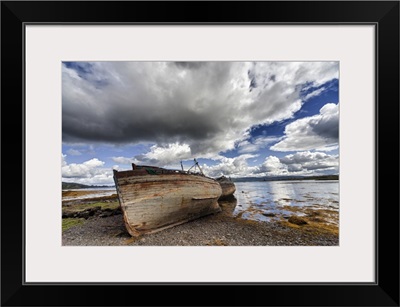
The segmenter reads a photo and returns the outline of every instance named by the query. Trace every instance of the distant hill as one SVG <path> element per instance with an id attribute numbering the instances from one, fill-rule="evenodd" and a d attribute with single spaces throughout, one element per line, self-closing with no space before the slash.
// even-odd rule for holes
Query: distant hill
<path id="1" fill-rule="evenodd" d="M 286 176 L 266 177 L 247 177 L 235 178 L 231 178 L 233 182 L 264 181 L 277 181 L 298 180 L 339 180 L 339 176 L 337 175 L 322 175 L 320 176 Z"/>
<path id="2" fill-rule="evenodd" d="M 73 189 L 80 189 L 97 188 L 109 188 L 114 186 L 110 186 L 102 185 L 104 186 L 90 185 L 86 185 L 77 183 L 63 182 L 62 183 L 62 190 Z"/>

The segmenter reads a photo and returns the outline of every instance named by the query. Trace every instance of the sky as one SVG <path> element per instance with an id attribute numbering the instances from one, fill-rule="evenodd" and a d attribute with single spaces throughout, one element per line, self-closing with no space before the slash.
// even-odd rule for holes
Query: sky
<path id="1" fill-rule="evenodd" d="M 93 185 L 113 185 L 113 169 L 122 170 L 131 169 L 131 163 L 160 166 L 172 169 L 181 169 L 181 160 L 185 170 L 191 167 L 196 159 L 205 175 L 216 178 L 222 175 L 233 177 L 302 176 L 339 174 L 339 62 L 126 62 L 109 62 L 62 62 L 62 181 Z"/>

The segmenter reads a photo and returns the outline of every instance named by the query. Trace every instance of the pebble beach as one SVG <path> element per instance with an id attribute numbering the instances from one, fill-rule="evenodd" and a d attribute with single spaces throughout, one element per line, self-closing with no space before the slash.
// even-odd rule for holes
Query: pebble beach
<path id="1" fill-rule="evenodd" d="M 233 209 L 230 202 L 220 202 L 221 212 L 204 217 L 151 234 L 146 234 L 139 237 L 131 237 L 126 230 L 122 213 L 118 208 L 118 201 L 109 196 L 104 198 L 88 198 L 89 200 L 72 203 L 64 203 L 62 212 L 69 212 L 63 214 L 63 225 L 70 221 L 76 222 L 65 228 L 62 233 L 62 246 L 69 246 L 339 246 L 339 240 L 338 227 L 319 223 L 314 213 L 301 219 L 286 219 L 263 221 L 248 220 L 232 214 Z M 79 206 L 80 215 L 73 217 L 74 211 L 70 209 Z M 103 204 L 102 208 L 96 204 Z"/>

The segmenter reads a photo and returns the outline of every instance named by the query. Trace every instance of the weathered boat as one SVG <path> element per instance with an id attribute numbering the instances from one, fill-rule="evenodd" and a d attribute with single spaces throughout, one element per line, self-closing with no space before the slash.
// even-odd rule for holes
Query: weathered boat
<path id="1" fill-rule="evenodd" d="M 222 193 L 219 199 L 224 199 L 228 198 L 232 196 L 236 190 L 236 187 L 234 183 L 231 179 L 224 176 L 222 176 L 216 179 L 216 181 L 220 184 L 222 191 Z"/>
<path id="2" fill-rule="evenodd" d="M 221 211 L 217 201 L 222 193 L 221 185 L 215 180 L 205 176 L 201 173 L 191 173 L 190 171 L 176 170 L 172 170 L 151 166 L 143 166 L 132 164 L 132 170 L 124 171 L 120 171 L 114 170 L 114 179 L 126 227 L 130 235 L 134 236 L 138 236 L 145 233 L 150 233 L 158 231 L 181 224 L 200 217 Z"/>

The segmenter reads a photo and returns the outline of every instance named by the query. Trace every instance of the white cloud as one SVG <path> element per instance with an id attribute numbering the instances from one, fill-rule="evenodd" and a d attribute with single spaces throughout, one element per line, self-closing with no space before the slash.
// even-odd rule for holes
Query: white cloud
<path id="1" fill-rule="evenodd" d="M 62 167 L 67 165 L 66 159 L 66 155 L 62 154 Z"/>
<path id="2" fill-rule="evenodd" d="M 91 169 L 92 169 L 103 166 L 105 164 L 104 162 L 97 159 L 98 158 L 94 158 L 92 159 L 87 161 L 82 164 L 83 165 L 88 168 Z"/>
<path id="3" fill-rule="evenodd" d="M 269 144 L 279 141 L 282 138 L 278 137 L 272 136 L 267 137 L 261 136 L 262 137 L 258 137 L 253 140 L 245 140 L 238 143 L 237 148 L 239 153 L 247 153 L 256 152 L 263 148 L 264 148 Z"/>
<path id="4" fill-rule="evenodd" d="M 272 156 L 268 156 L 265 160 L 261 166 L 259 166 L 257 173 L 262 174 L 269 176 L 273 176 L 286 175 L 288 174 L 288 170 L 286 165 L 282 164 L 278 157 Z"/>
<path id="5" fill-rule="evenodd" d="M 124 157 L 120 156 L 122 157 L 112 157 L 112 160 L 117 163 L 120 164 L 127 165 L 131 165 L 129 164 L 134 163 L 135 159 L 134 158 L 130 158 Z"/>
<path id="6" fill-rule="evenodd" d="M 255 69 L 256 78 L 256 82 L 264 85 L 271 86 L 271 81 L 278 82 L 283 82 L 291 86 L 295 85 L 306 84 L 310 87 L 316 87 L 325 83 L 328 81 L 338 77 L 338 62 L 257 62 Z M 264 73 L 267 70 L 268 74 Z"/>
<path id="7" fill-rule="evenodd" d="M 281 158 L 274 156 L 268 156 L 261 164 L 250 166 L 248 160 L 255 162 L 258 155 L 252 154 L 243 154 L 237 157 L 230 158 L 219 156 L 216 165 L 210 165 L 204 164 L 200 166 L 206 176 L 215 178 L 224 175 L 234 177 L 245 177 L 249 176 L 258 177 L 268 176 L 303 175 L 317 175 L 324 174 L 328 171 L 331 173 L 338 173 L 339 161 L 339 155 L 330 155 L 323 152 L 315 152 L 305 151 L 287 155 Z M 168 168 L 176 169 L 180 169 L 180 165 L 175 162 L 178 160 L 165 159 L 156 161 L 160 162 L 164 160 L 165 164 L 169 163 Z M 162 153 L 157 146 L 153 146 L 152 156 L 156 153 Z M 164 150 L 171 153 L 173 146 Z M 135 160 L 135 163 L 141 164 L 144 162 Z M 114 169 L 119 169 L 119 166 L 115 164 Z M 120 157 L 122 162 L 127 158 Z M 161 158 L 157 155 L 157 159 L 163 159 L 161 154 Z M 132 160 L 128 159 L 128 165 Z M 176 149 L 181 146 L 176 145 Z"/>
<path id="8" fill-rule="evenodd" d="M 327 88 L 324 87 L 322 87 L 306 95 L 303 99 L 303 101 L 306 101 L 313 97 L 315 97 L 319 95 Z"/>
<path id="9" fill-rule="evenodd" d="M 62 176 L 65 177 L 88 177 L 92 176 L 97 172 L 98 168 L 104 165 L 104 162 L 101 161 L 96 158 L 89 160 L 81 164 L 74 163 L 62 165 Z"/>
<path id="10" fill-rule="evenodd" d="M 328 171 L 331 173 L 338 173 L 339 162 L 338 159 L 338 155 L 331 155 L 321 152 L 298 152 L 294 154 L 287 155 L 283 158 L 279 158 L 275 156 L 268 156 L 261 164 L 252 166 L 248 164 L 247 160 L 254 158 L 257 155 L 246 154 L 233 158 L 221 158 L 218 164 L 213 166 L 203 165 L 202 168 L 205 174 L 211 177 L 218 177 L 222 175 L 234 177 L 244 177 L 251 176 L 255 177 L 274 176 L 290 176 L 319 175 L 324 174 Z"/>
<path id="11" fill-rule="evenodd" d="M 148 164 L 153 165 L 164 166 L 174 164 L 182 160 L 187 160 L 192 158 L 191 150 L 188 144 L 172 143 L 162 147 L 157 145 L 153 145 L 150 149 L 150 151 L 144 154 L 135 156 L 134 158 L 134 162 L 140 164 Z"/>
<path id="12" fill-rule="evenodd" d="M 94 184 L 113 184 L 113 176 L 112 169 L 104 168 L 103 167 L 105 163 L 101 161 L 96 158 L 86 161 L 80 164 L 74 163 L 68 164 L 66 160 L 67 155 L 62 154 L 62 180 L 68 182 L 73 182 L 91 185 Z"/>
<path id="13" fill-rule="evenodd" d="M 326 146 L 314 149 L 317 151 L 322 151 L 327 152 L 335 150 L 339 148 L 339 145 L 334 145 L 330 146 Z"/>
<path id="14" fill-rule="evenodd" d="M 295 154 L 291 154 L 284 157 L 280 159 L 280 162 L 288 166 L 289 171 L 299 171 L 303 170 L 310 171 L 320 170 L 324 170 L 328 169 L 338 171 L 339 164 L 338 155 L 329 155 L 325 153 L 321 152 L 313 152 L 308 151 L 304 152 L 298 152 Z"/>
<path id="15" fill-rule="evenodd" d="M 81 155 L 83 154 L 79 151 L 74 149 L 70 149 L 67 151 L 68 155 L 75 156 Z"/>
<path id="16" fill-rule="evenodd" d="M 223 175 L 227 176 L 238 177 L 247 176 L 252 173 L 257 168 L 248 166 L 247 160 L 255 157 L 258 155 L 249 154 L 245 154 L 234 158 L 221 157 L 219 164 L 213 166 L 209 166 L 205 164 L 202 167 L 203 172 L 208 176 L 213 177 L 219 177 Z"/>
<path id="17" fill-rule="evenodd" d="M 317 149 L 321 151 L 327 151 L 337 148 L 338 143 L 339 123 L 339 108 L 337 104 L 329 103 L 320 108 L 320 114 L 296 120 L 285 127 L 285 135 L 282 140 L 271 147 L 270 150 L 281 151 L 300 151 Z"/>

